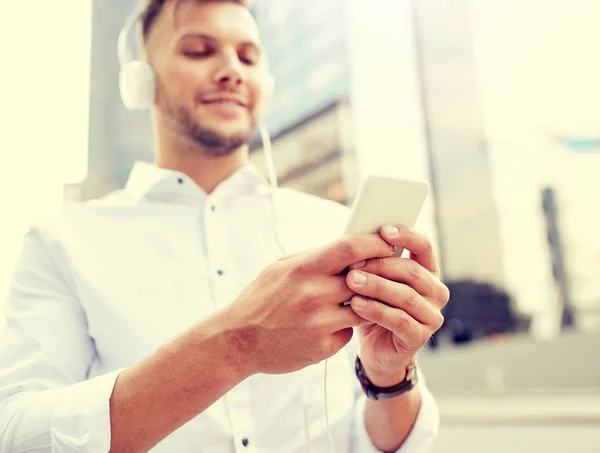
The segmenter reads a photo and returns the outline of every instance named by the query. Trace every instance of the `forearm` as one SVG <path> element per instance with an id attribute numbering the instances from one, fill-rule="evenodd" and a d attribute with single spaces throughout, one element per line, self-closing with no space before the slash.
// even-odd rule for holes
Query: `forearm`
<path id="1" fill-rule="evenodd" d="M 418 386 L 410 391 L 393 398 L 377 400 L 368 399 L 365 408 L 365 423 L 367 432 L 373 444 L 380 450 L 384 452 L 394 452 L 399 449 L 411 432 L 417 418 L 421 404 L 421 397 Z M 404 380 L 404 372 L 397 376 L 391 376 L 384 379 L 374 378 L 375 385 L 382 387 L 388 387 Z"/>
<path id="2" fill-rule="evenodd" d="M 146 452 L 175 430 L 202 412 L 251 373 L 240 365 L 244 362 L 238 356 L 234 346 L 229 340 L 229 333 L 223 326 L 222 320 L 218 315 L 197 325 L 138 364 L 124 371 L 117 380 L 110 401 L 111 435 L 111 453 L 129 453 Z"/>
<path id="3" fill-rule="evenodd" d="M 421 400 L 418 388 L 416 388 L 411 391 L 392 399 L 386 400 L 368 400 L 365 409 L 365 422 L 367 431 L 374 445 L 383 452 L 394 452 L 399 449 L 410 433 L 414 425 L 420 408 Z"/>

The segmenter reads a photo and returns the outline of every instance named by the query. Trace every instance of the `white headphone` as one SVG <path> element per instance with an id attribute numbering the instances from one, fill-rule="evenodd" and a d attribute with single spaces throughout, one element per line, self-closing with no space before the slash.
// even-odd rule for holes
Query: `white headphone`
<path id="1" fill-rule="evenodd" d="M 129 36 L 134 25 L 144 12 L 144 8 L 139 8 L 130 15 L 120 33 L 118 40 L 118 55 L 120 66 L 119 85 L 121 98 L 123 103 L 128 110 L 140 110 L 149 109 L 153 104 L 156 94 L 156 85 L 155 74 L 148 62 L 141 59 L 134 59 L 128 43 Z"/>

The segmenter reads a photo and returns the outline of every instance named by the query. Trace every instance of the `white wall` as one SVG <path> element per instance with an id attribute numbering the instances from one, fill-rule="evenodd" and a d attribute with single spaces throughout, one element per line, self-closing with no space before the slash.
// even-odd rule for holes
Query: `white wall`
<path id="1" fill-rule="evenodd" d="M 7 287 L 15 260 L 20 250 L 22 236 L 34 219 L 59 207 L 62 202 L 62 187 L 64 183 L 80 181 L 85 175 L 87 153 L 91 4 L 91 0 L 63 0 L 48 2 L 7 2 L 0 15 L 0 53 L 2 57 L 2 70 L 0 74 L 0 147 L 4 160 L 0 168 L 0 203 L 2 207 L 2 220 L 0 232 L 0 313 L 3 307 Z"/>

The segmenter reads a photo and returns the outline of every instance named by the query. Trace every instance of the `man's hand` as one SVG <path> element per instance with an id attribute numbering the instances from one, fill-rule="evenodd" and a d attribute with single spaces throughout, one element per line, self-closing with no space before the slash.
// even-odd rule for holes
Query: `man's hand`
<path id="1" fill-rule="evenodd" d="M 268 266 L 259 275 L 225 311 L 225 321 L 233 345 L 243 359 L 248 374 L 261 373 L 275 374 L 292 372 L 321 361 L 335 354 L 350 341 L 354 327 L 366 321 L 355 313 L 350 306 L 342 306 L 356 294 L 347 287 L 345 276 L 339 274 L 355 262 L 380 257 L 392 257 L 395 248 L 378 235 L 356 235 L 343 237 L 329 245 L 304 252 L 280 260 Z"/>
<path id="2" fill-rule="evenodd" d="M 349 288 L 358 294 L 352 298 L 352 307 L 356 313 L 370 323 L 359 326 L 361 345 L 361 359 L 367 375 L 376 386 L 385 387 L 394 385 L 404 380 L 406 367 L 428 340 L 442 325 L 444 320 L 441 311 L 449 299 L 449 290 L 439 279 L 439 269 L 430 241 L 423 236 L 400 226 L 386 226 L 381 229 L 381 236 L 391 245 L 411 251 L 410 258 L 391 257 L 377 258 L 353 264 L 346 277 Z"/>

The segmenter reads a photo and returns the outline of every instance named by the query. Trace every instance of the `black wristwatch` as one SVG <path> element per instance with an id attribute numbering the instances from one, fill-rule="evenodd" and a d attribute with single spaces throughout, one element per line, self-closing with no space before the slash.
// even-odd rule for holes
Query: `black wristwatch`
<path id="1" fill-rule="evenodd" d="M 407 366 L 405 379 L 401 382 L 391 387 L 382 388 L 374 385 L 367 377 L 359 357 L 357 355 L 355 366 L 356 375 L 367 397 L 374 400 L 387 399 L 395 397 L 412 390 L 418 384 L 418 375 L 416 365 L 413 361 Z"/>

